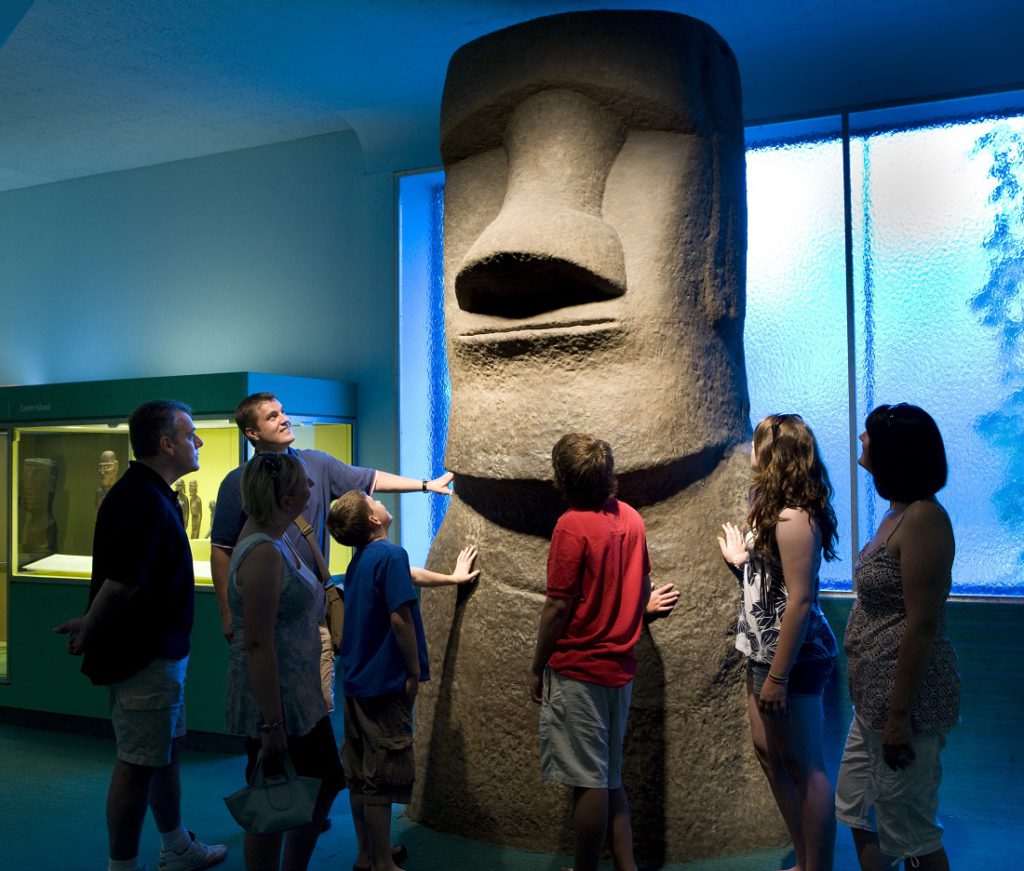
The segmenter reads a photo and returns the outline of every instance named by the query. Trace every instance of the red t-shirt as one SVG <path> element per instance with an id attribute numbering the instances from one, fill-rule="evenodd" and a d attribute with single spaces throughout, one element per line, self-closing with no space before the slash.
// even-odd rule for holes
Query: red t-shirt
<path id="1" fill-rule="evenodd" d="M 635 645 L 641 632 L 644 602 L 644 580 L 651 571 L 643 521 L 638 512 L 626 503 L 612 498 L 600 511 L 571 509 L 560 517 L 553 532 L 547 567 L 547 595 L 556 598 L 569 598 L 575 603 L 571 619 L 547 665 L 564 676 L 609 687 L 625 686 L 636 673 Z"/>

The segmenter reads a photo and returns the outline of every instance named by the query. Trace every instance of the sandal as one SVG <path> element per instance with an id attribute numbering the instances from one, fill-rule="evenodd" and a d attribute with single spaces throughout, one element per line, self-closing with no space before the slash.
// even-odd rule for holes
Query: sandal
<path id="1" fill-rule="evenodd" d="M 400 864 L 404 862 L 408 855 L 407 848 L 403 845 L 397 844 L 392 847 L 392 861 L 396 864 Z M 370 871 L 370 866 L 361 866 L 354 863 L 352 871 Z"/>

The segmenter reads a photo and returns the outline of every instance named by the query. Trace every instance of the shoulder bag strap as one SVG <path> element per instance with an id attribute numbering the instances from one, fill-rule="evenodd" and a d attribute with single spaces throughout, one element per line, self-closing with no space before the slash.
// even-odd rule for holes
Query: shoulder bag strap
<path id="1" fill-rule="evenodd" d="M 318 544 L 315 538 L 313 529 L 304 515 L 300 514 L 294 521 L 300 532 L 307 542 L 317 564 L 317 569 L 322 583 L 326 587 L 331 585 L 331 574 Z"/>

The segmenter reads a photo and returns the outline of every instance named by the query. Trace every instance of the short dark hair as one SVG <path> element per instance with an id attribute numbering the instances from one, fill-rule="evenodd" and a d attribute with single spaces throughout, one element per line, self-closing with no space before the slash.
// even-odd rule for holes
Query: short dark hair
<path id="1" fill-rule="evenodd" d="M 191 417 L 191 408 L 180 401 L 158 400 L 142 404 L 133 411 L 129 419 L 129 437 L 134 456 L 138 459 L 154 458 L 159 452 L 161 438 L 167 436 L 172 438 L 176 435 L 177 413 L 183 412 Z"/>
<path id="2" fill-rule="evenodd" d="M 867 457 L 876 490 L 882 498 L 900 502 L 908 502 L 931 497 L 945 486 L 948 472 L 947 461 L 942 436 L 933 418 L 918 406 L 901 403 L 896 405 L 880 405 L 868 415 L 865 426 L 868 437 Z"/>
<path id="3" fill-rule="evenodd" d="M 607 442 L 584 433 L 570 433 L 559 439 L 552 449 L 552 462 L 556 487 L 571 507 L 583 510 L 599 510 L 615 494 L 617 487 L 612 450 Z"/>
<path id="4" fill-rule="evenodd" d="M 371 540 L 374 528 L 370 522 L 371 508 L 366 493 L 359 490 L 350 490 L 333 502 L 330 508 L 327 520 L 327 528 L 333 538 L 341 544 L 360 548 Z"/>
<path id="5" fill-rule="evenodd" d="M 277 400 L 276 394 L 268 392 L 257 392 L 246 397 L 237 406 L 235 412 L 235 421 L 244 436 L 247 429 L 258 429 L 258 410 L 260 405 Z"/>

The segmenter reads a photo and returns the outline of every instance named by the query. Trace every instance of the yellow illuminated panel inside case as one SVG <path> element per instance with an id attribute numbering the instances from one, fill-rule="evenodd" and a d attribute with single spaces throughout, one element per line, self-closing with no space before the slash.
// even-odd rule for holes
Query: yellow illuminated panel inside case
<path id="1" fill-rule="evenodd" d="M 339 459 L 347 464 L 351 464 L 352 456 L 352 427 L 348 424 L 318 424 L 313 427 L 314 435 L 314 447 Z M 351 548 L 331 542 L 329 568 L 332 574 L 339 574 L 344 572 L 351 558 Z"/>
<path id="2" fill-rule="evenodd" d="M 7 560 L 7 552 L 8 509 L 6 499 L 0 498 L 0 680 L 6 680 L 8 676 L 8 612 L 9 574 Z M 7 493 L 7 453 L 9 437 L 7 431 L 0 431 L 0 493 Z"/>
<path id="3" fill-rule="evenodd" d="M 131 457 L 127 425 L 119 423 L 18 428 L 13 431 L 12 472 L 12 565 L 19 576 L 90 578 L 92 566 L 92 541 L 97 511 L 110 488 L 127 471 Z M 192 551 L 197 583 L 210 585 L 209 536 L 218 485 L 229 470 L 238 464 L 238 432 L 233 422 L 225 420 L 196 420 L 197 431 L 204 444 L 200 450 L 200 469 L 175 484 Z"/>

